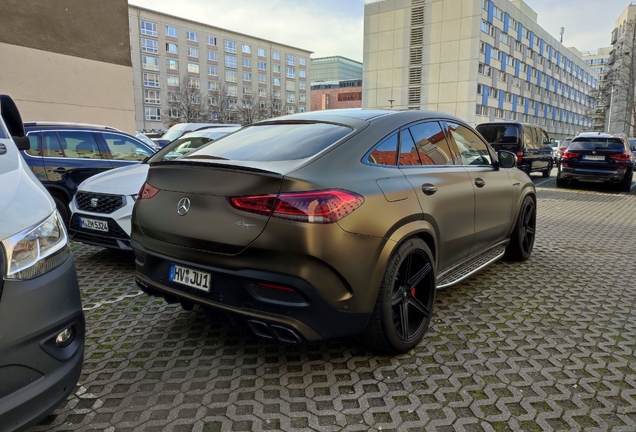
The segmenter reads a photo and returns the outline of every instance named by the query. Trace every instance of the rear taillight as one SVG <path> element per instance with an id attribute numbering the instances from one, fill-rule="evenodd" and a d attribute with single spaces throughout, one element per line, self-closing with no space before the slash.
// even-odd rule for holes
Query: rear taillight
<path id="1" fill-rule="evenodd" d="M 617 154 L 609 155 L 609 158 L 616 161 L 621 162 L 629 162 L 631 158 L 631 155 L 628 153 L 624 153 L 620 154 Z"/>
<path id="2" fill-rule="evenodd" d="M 523 150 L 518 150 L 516 154 L 517 156 L 517 162 L 520 163 L 521 163 L 524 154 Z"/>
<path id="3" fill-rule="evenodd" d="M 144 184 L 141 188 L 137 196 L 138 201 L 139 200 L 144 199 L 149 199 L 154 197 L 159 191 L 160 190 L 156 188 L 147 183 L 144 183 Z"/>
<path id="4" fill-rule="evenodd" d="M 574 159 L 578 158 L 579 154 L 572 152 L 566 150 L 562 155 L 561 158 L 564 159 Z"/>
<path id="5" fill-rule="evenodd" d="M 248 212 L 302 222 L 328 224 L 338 221 L 358 208 L 364 201 L 363 197 L 352 192 L 341 190 L 325 190 L 321 191 L 282 193 L 277 196 L 273 195 L 232 197 L 227 198 L 233 207 Z"/>

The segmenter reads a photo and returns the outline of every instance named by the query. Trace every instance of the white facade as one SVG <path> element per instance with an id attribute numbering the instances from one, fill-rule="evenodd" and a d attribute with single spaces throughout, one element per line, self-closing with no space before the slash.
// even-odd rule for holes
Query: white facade
<path id="1" fill-rule="evenodd" d="M 598 78 L 593 70 L 537 24 L 536 15 L 522 0 L 384 0 L 365 5 L 363 93 L 363 107 L 390 107 L 390 99 L 394 108 L 424 109 L 451 113 L 473 124 L 487 121 L 508 120 L 539 124 L 556 140 L 593 127 L 594 92 Z"/>
<path id="2" fill-rule="evenodd" d="M 174 83 L 186 74 L 199 84 L 202 99 L 215 86 L 227 86 L 227 93 L 236 99 L 232 103 L 239 103 L 242 95 L 248 92 L 264 101 L 272 97 L 278 100 L 284 113 L 307 111 L 310 105 L 310 51 L 293 47 L 135 6 L 129 6 L 130 33 L 133 74 L 136 130 L 166 129 L 170 122 L 168 103 L 169 93 L 177 89 Z"/>

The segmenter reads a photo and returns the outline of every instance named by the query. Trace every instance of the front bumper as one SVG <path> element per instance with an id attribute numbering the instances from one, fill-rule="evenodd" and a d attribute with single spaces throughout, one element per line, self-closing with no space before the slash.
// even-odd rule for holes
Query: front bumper
<path id="1" fill-rule="evenodd" d="M 84 354 L 85 324 L 80 295 L 73 259 L 69 258 L 63 265 L 52 271 L 35 279 L 24 281 L 5 281 L 0 304 L 0 430 L 23 430 L 39 421 L 63 402 L 74 389 L 81 373 Z M 75 328 L 75 337 L 67 347 L 59 348 L 55 343 L 55 337 L 70 326 Z"/>
<path id="2" fill-rule="evenodd" d="M 130 250 L 131 217 L 134 204 L 134 200 L 128 196 L 124 196 L 125 200 L 125 205 L 109 214 L 86 211 L 78 208 L 75 198 L 70 202 L 70 208 L 72 212 L 69 227 L 69 237 L 75 241 L 97 246 L 114 249 Z M 78 222 L 79 217 L 105 221 L 108 225 L 108 232 L 103 232 L 95 230 L 83 228 Z"/>
<path id="3" fill-rule="evenodd" d="M 259 334 L 258 328 L 263 329 L 263 333 L 267 332 L 266 327 L 279 327 L 287 330 L 285 334 L 293 333 L 300 336 L 297 341 L 304 340 L 310 341 L 333 338 L 362 332 L 366 327 L 370 318 L 370 313 L 354 313 L 337 309 L 316 289 L 308 282 L 298 277 L 269 271 L 247 269 L 233 270 L 196 264 L 167 257 L 147 250 L 134 240 L 132 244 L 136 252 L 136 283 L 147 294 L 163 298 L 169 302 L 180 302 L 185 309 L 190 309 L 194 304 L 232 314 L 246 319 L 254 331 Z M 170 268 L 173 264 L 208 273 L 212 276 L 211 289 L 207 292 L 169 281 Z M 294 291 L 269 290 L 258 283 L 288 287 Z M 286 341 L 274 332 L 273 337 Z"/>

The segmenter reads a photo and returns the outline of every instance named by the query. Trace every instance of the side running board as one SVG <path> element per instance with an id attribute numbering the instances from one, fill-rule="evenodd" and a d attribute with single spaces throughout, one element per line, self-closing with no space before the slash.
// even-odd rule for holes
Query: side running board
<path id="1" fill-rule="evenodd" d="M 499 259 L 504 255 L 508 240 L 504 244 L 499 244 L 483 253 L 475 256 L 459 266 L 451 269 L 440 276 L 437 283 L 437 288 L 444 288 L 450 286 L 459 282 Z"/>

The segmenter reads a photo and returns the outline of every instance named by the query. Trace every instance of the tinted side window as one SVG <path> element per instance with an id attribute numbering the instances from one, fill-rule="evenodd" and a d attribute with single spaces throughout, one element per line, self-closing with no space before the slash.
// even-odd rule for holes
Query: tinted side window
<path id="1" fill-rule="evenodd" d="M 371 152 L 367 158 L 367 162 L 373 164 L 395 166 L 396 164 L 396 159 L 398 143 L 398 135 L 395 133 L 384 140 L 374 149 Z"/>
<path id="2" fill-rule="evenodd" d="M 525 146 L 525 148 L 529 150 L 534 148 L 534 141 L 535 139 L 532 133 L 532 132 L 531 128 L 523 126 L 523 134 Z"/>
<path id="3" fill-rule="evenodd" d="M 38 140 L 39 134 L 37 133 L 28 134 L 28 136 L 30 144 L 30 148 L 25 152 L 28 154 L 32 156 L 41 156 L 41 154 L 39 146 L 39 138 Z"/>
<path id="4" fill-rule="evenodd" d="M 42 132 L 42 139 L 43 143 L 42 148 L 42 152 L 44 157 L 64 157 L 64 153 L 61 148 L 61 146 L 56 133 L 54 132 Z"/>
<path id="5" fill-rule="evenodd" d="M 102 157 L 93 134 L 92 132 L 64 131 L 58 132 L 58 136 L 66 157 L 74 158 L 78 158 L 101 159 Z"/>
<path id="6" fill-rule="evenodd" d="M 123 135 L 104 133 L 102 135 L 112 156 L 112 159 L 117 160 L 140 161 L 153 154 L 138 142 L 131 139 Z"/>
<path id="7" fill-rule="evenodd" d="M 400 166 L 405 166 L 422 165 L 415 143 L 409 131 L 404 129 L 400 134 L 401 138 L 400 152 L 399 163 Z"/>
<path id="8" fill-rule="evenodd" d="M 409 129 L 415 141 L 422 165 L 453 165 L 454 163 L 449 145 L 445 137 L 442 129 L 438 122 L 425 122 L 410 127 Z"/>
<path id="9" fill-rule="evenodd" d="M 449 122 L 448 124 L 450 133 L 456 144 L 460 154 L 461 164 L 464 165 L 492 165 L 492 160 L 487 145 L 471 130 L 465 126 Z"/>

